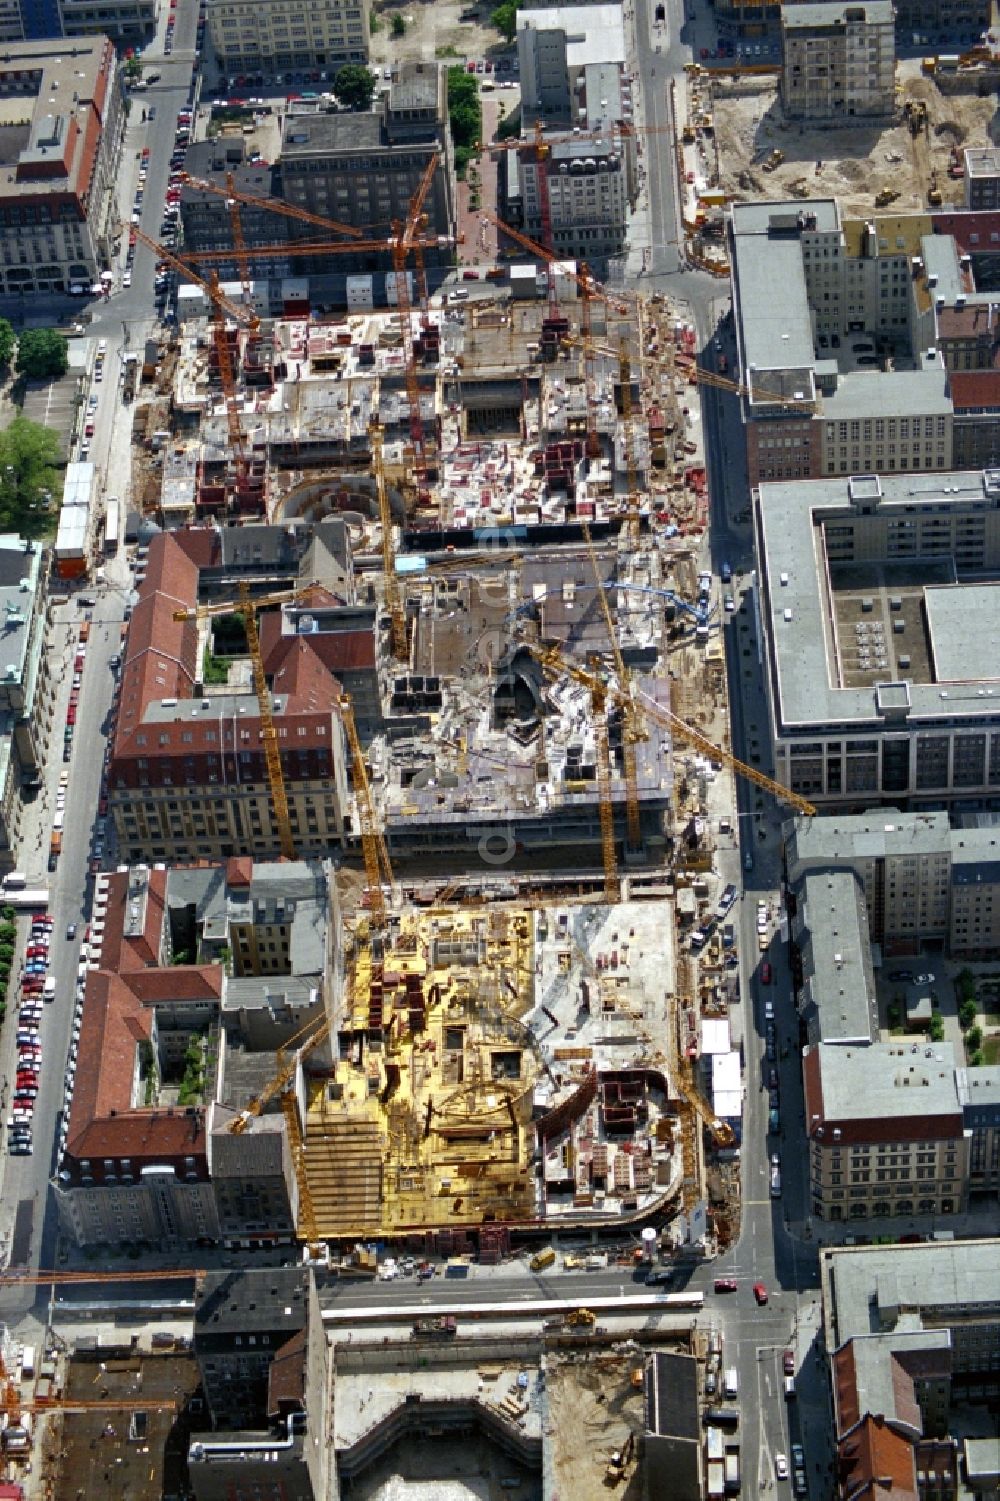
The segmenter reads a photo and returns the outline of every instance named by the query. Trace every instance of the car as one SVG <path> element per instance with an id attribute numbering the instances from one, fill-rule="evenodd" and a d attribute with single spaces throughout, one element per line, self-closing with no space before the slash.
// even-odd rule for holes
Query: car
<path id="1" fill-rule="evenodd" d="M 753 1284 L 753 1293 L 758 1306 L 763 1306 L 768 1304 L 768 1290 L 765 1284 L 758 1281 Z"/>
<path id="2" fill-rule="evenodd" d="M 795 1366 L 795 1359 L 793 1350 L 789 1349 L 785 1349 L 782 1356 L 782 1366 L 784 1375 L 790 1375 L 794 1374 Z"/>
<path id="3" fill-rule="evenodd" d="M 780 1129 L 780 1111 L 778 1107 L 769 1108 L 768 1127 L 769 1134 L 777 1134 Z"/>
<path id="4" fill-rule="evenodd" d="M 127 288 L 131 286 L 132 282 L 132 274 L 130 270 L 124 270 L 122 277 L 122 284 L 123 288 Z"/>
<path id="5" fill-rule="evenodd" d="M 803 1446 L 800 1444 L 791 1444 L 791 1456 L 793 1467 L 801 1468 L 805 1469 L 805 1459 Z"/>
<path id="6" fill-rule="evenodd" d="M 806 1474 L 804 1468 L 795 1468 L 793 1472 L 793 1486 L 796 1497 L 805 1497 L 807 1494 L 808 1486 Z"/>
<path id="7" fill-rule="evenodd" d="M 774 1017 L 774 1002 L 766 999 L 764 1009 L 765 1021 L 773 1021 Z"/>
<path id="8" fill-rule="evenodd" d="M 774 1464 L 776 1477 L 780 1480 L 788 1479 L 789 1470 L 787 1458 L 783 1452 L 777 1451 L 774 1456 Z"/>
<path id="9" fill-rule="evenodd" d="M 729 1277 L 719 1277 L 714 1280 L 713 1289 L 716 1293 L 723 1293 L 736 1292 L 738 1289 L 738 1283 L 737 1279 Z"/>
<path id="10" fill-rule="evenodd" d="M 670 1269 L 652 1270 L 645 1278 L 645 1285 L 650 1286 L 667 1285 L 673 1280 L 673 1271 Z"/>
<path id="11" fill-rule="evenodd" d="M 724 597 L 724 610 L 728 613 L 734 613 L 736 608 L 735 599 L 731 593 L 726 593 Z"/>
<path id="12" fill-rule="evenodd" d="M 932 973 L 922 973 L 913 976 L 911 984 L 928 986 L 934 984 L 936 976 Z"/>
<path id="13" fill-rule="evenodd" d="M 779 1087 L 779 1082 L 777 1070 L 773 1067 L 768 1070 L 767 1087 L 771 1090 L 777 1090 Z"/>
<path id="14" fill-rule="evenodd" d="M 765 960 L 761 965 L 760 974 L 761 982 L 766 985 L 772 984 L 773 973 L 771 963 Z"/>
<path id="15" fill-rule="evenodd" d="M 94 844 L 93 851 L 93 856 L 95 859 L 99 859 L 103 856 L 104 850 L 103 842 L 99 841 Z"/>

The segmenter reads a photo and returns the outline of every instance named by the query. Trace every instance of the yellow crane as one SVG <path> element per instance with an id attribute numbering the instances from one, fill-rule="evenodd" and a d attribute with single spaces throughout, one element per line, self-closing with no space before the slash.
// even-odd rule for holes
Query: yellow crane
<path id="1" fill-rule="evenodd" d="M 623 714 L 622 737 L 622 750 L 624 777 L 626 790 L 626 822 L 628 847 L 635 850 L 641 846 L 641 833 L 636 752 L 636 744 L 645 737 L 635 706 L 625 665 L 622 656 L 604 582 L 600 570 L 589 525 L 583 520 L 582 529 L 595 581 L 596 590 L 604 618 L 622 697 L 621 704 Z"/>
<path id="2" fill-rule="evenodd" d="M 383 877 L 392 886 L 394 878 L 387 848 L 376 817 L 367 769 L 350 699 L 345 695 L 332 704 L 342 721 L 351 755 L 353 778 L 358 805 L 372 923 L 379 928 L 384 927 L 385 909 L 382 888 Z M 240 586 L 241 606 L 246 614 L 248 646 L 254 665 L 255 685 L 262 712 L 263 727 L 265 711 L 273 729 L 273 719 L 270 712 L 270 696 L 264 676 L 254 613 L 254 609 L 296 602 L 325 587 L 317 581 L 299 588 L 263 596 L 250 602 L 246 584 Z M 175 611 L 173 618 L 178 621 L 198 620 L 215 615 L 231 613 L 234 607 L 230 601 Z M 272 798 L 277 812 L 279 802 L 283 805 L 287 824 L 287 798 L 279 755 L 274 771 L 280 790 L 275 797 L 275 781 L 271 781 Z M 294 844 L 287 853 L 283 843 L 282 849 L 291 859 L 295 856 Z M 272 777 L 272 763 L 268 760 L 268 774 Z M 288 823 L 288 837 L 291 842 L 291 829 Z"/>
<path id="3" fill-rule="evenodd" d="M 322 586 L 315 584 L 282 596 L 267 596 L 257 600 L 251 599 L 248 582 L 241 581 L 239 587 L 239 604 L 243 615 L 260 717 L 263 748 L 274 817 L 282 856 L 290 860 L 296 858 L 296 847 L 290 819 L 287 793 L 273 713 L 271 696 L 265 676 L 256 621 L 256 609 L 262 606 L 299 598 Z M 174 611 L 174 619 L 179 621 L 198 620 L 203 617 L 233 612 L 233 603 L 227 603 Z"/>
<path id="4" fill-rule="evenodd" d="M 622 336 L 619 349 L 619 381 L 622 405 L 622 428 L 624 452 L 626 467 L 626 496 L 628 540 L 633 550 L 639 547 L 641 532 L 641 520 L 637 481 L 632 422 L 631 367 L 627 338 Z"/>
<path id="5" fill-rule="evenodd" d="M 372 461 L 382 536 L 381 541 L 386 601 L 390 617 L 392 652 L 397 659 L 406 659 L 407 650 L 405 615 L 398 578 L 396 573 L 393 525 L 385 476 L 382 426 L 374 420 L 369 427 Z"/>

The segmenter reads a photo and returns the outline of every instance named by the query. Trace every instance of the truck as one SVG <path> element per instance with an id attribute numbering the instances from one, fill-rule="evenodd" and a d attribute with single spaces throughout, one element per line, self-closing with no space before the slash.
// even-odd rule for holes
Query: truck
<path id="1" fill-rule="evenodd" d="M 454 1337 L 457 1333 L 457 1326 L 456 1317 L 449 1315 L 443 1315 L 433 1318 L 420 1318 L 414 1321 L 413 1328 L 413 1338 L 447 1339 Z"/>
<path id="2" fill-rule="evenodd" d="M 725 1491 L 728 1496 L 738 1494 L 740 1486 L 739 1445 L 727 1445 L 724 1462 L 725 1468 Z"/>
<path id="3" fill-rule="evenodd" d="M 724 1390 L 727 1398 L 735 1398 L 738 1394 L 738 1372 L 736 1366 L 726 1368 L 724 1376 Z"/>
<path id="4" fill-rule="evenodd" d="M 529 1264 L 530 1269 L 536 1272 L 544 1270 L 554 1264 L 556 1257 L 556 1253 L 553 1247 L 547 1247 L 534 1254 L 531 1258 Z"/>
<path id="5" fill-rule="evenodd" d="M 138 355 L 134 352 L 124 354 L 123 361 L 123 384 L 122 391 L 123 401 L 127 403 L 132 401 L 135 395 L 138 373 Z"/>

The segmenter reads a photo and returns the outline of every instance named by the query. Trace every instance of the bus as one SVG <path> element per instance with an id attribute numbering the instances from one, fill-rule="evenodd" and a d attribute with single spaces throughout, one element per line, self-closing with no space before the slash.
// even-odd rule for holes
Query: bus
<path id="1" fill-rule="evenodd" d="M 104 547 L 105 555 L 109 557 L 113 556 L 117 553 L 119 544 L 120 514 L 120 504 L 116 498 L 108 497 L 106 504 L 104 539 Z"/>

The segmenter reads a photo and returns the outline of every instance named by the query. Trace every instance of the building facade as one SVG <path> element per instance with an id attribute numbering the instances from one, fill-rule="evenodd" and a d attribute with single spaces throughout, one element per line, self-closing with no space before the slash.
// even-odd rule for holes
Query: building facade
<path id="1" fill-rule="evenodd" d="M 895 41 L 894 10 L 890 0 L 865 0 L 861 3 L 844 3 L 840 0 L 820 0 L 816 3 L 781 7 L 782 48 L 781 99 L 784 113 L 789 120 L 847 123 L 855 119 L 891 119 L 895 109 Z"/>
<path id="2" fill-rule="evenodd" d="M 207 17 L 212 44 L 219 67 L 226 73 L 271 72 L 312 68 L 333 73 L 343 64 L 367 62 L 369 43 L 368 0 L 320 0 L 320 4 L 307 4 L 300 0 L 263 0 L 263 4 L 242 0 L 208 0 Z"/>
<path id="3" fill-rule="evenodd" d="M 994 211 L 1000 208 L 1000 148 L 993 146 L 977 146 L 963 150 L 965 205 L 966 209 Z"/>
<path id="4" fill-rule="evenodd" d="M 553 144 L 541 163 L 533 146 L 527 146 L 518 154 L 522 191 L 522 218 L 527 234 L 537 240 L 545 240 L 543 194 L 547 194 L 552 250 L 556 255 L 597 262 L 625 253 L 629 207 L 629 183 L 626 158 L 615 139 L 584 139 Z"/>
<path id="5" fill-rule="evenodd" d="M 969 1189 L 972 1194 L 997 1195 L 1000 1191 L 1000 1065 L 987 1066 L 970 1069 L 960 1069 L 957 1076 L 958 1090 L 966 1130 L 969 1140 Z"/>
<path id="6" fill-rule="evenodd" d="M 101 35 L 90 42 L 30 41 L 10 46 L 0 62 L 0 92 L 5 100 L 6 121 L 3 180 L 0 184 L 0 294 L 62 293 L 90 288 L 103 268 L 109 268 L 118 232 L 117 179 L 125 122 L 121 83 L 113 44 Z"/>
<path id="7" fill-rule="evenodd" d="M 866 1047 L 821 1043 L 807 1047 L 802 1058 L 810 1175 L 810 1208 L 818 1220 L 837 1221 L 956 1214 L 966 1208 L 968 1157 L 953 1051 L 947 1043 L 912 1052 L 910 1045 L 874 1043 Z"/>
<path id="8" fill-rule="evenodd" d="M 587 118 L 581 107 L 587 67 L 612 64 L 622 70 L 627 62 L 622 7 L 608 4 L 584 4 L 560 6 L 519 7 L 517 14 L 517 43 L 523 128 L 530 130 L 539 118 L 548 126 L 578 126 Z"/>
<path id="9" fill-rule="evenodd" d="M 157 0 L 58 0 L 62 32 L 68 37 L 108 35 L 120 49 L 130 45 L 148 43 L 155 35 L 158 11 Z"/>

